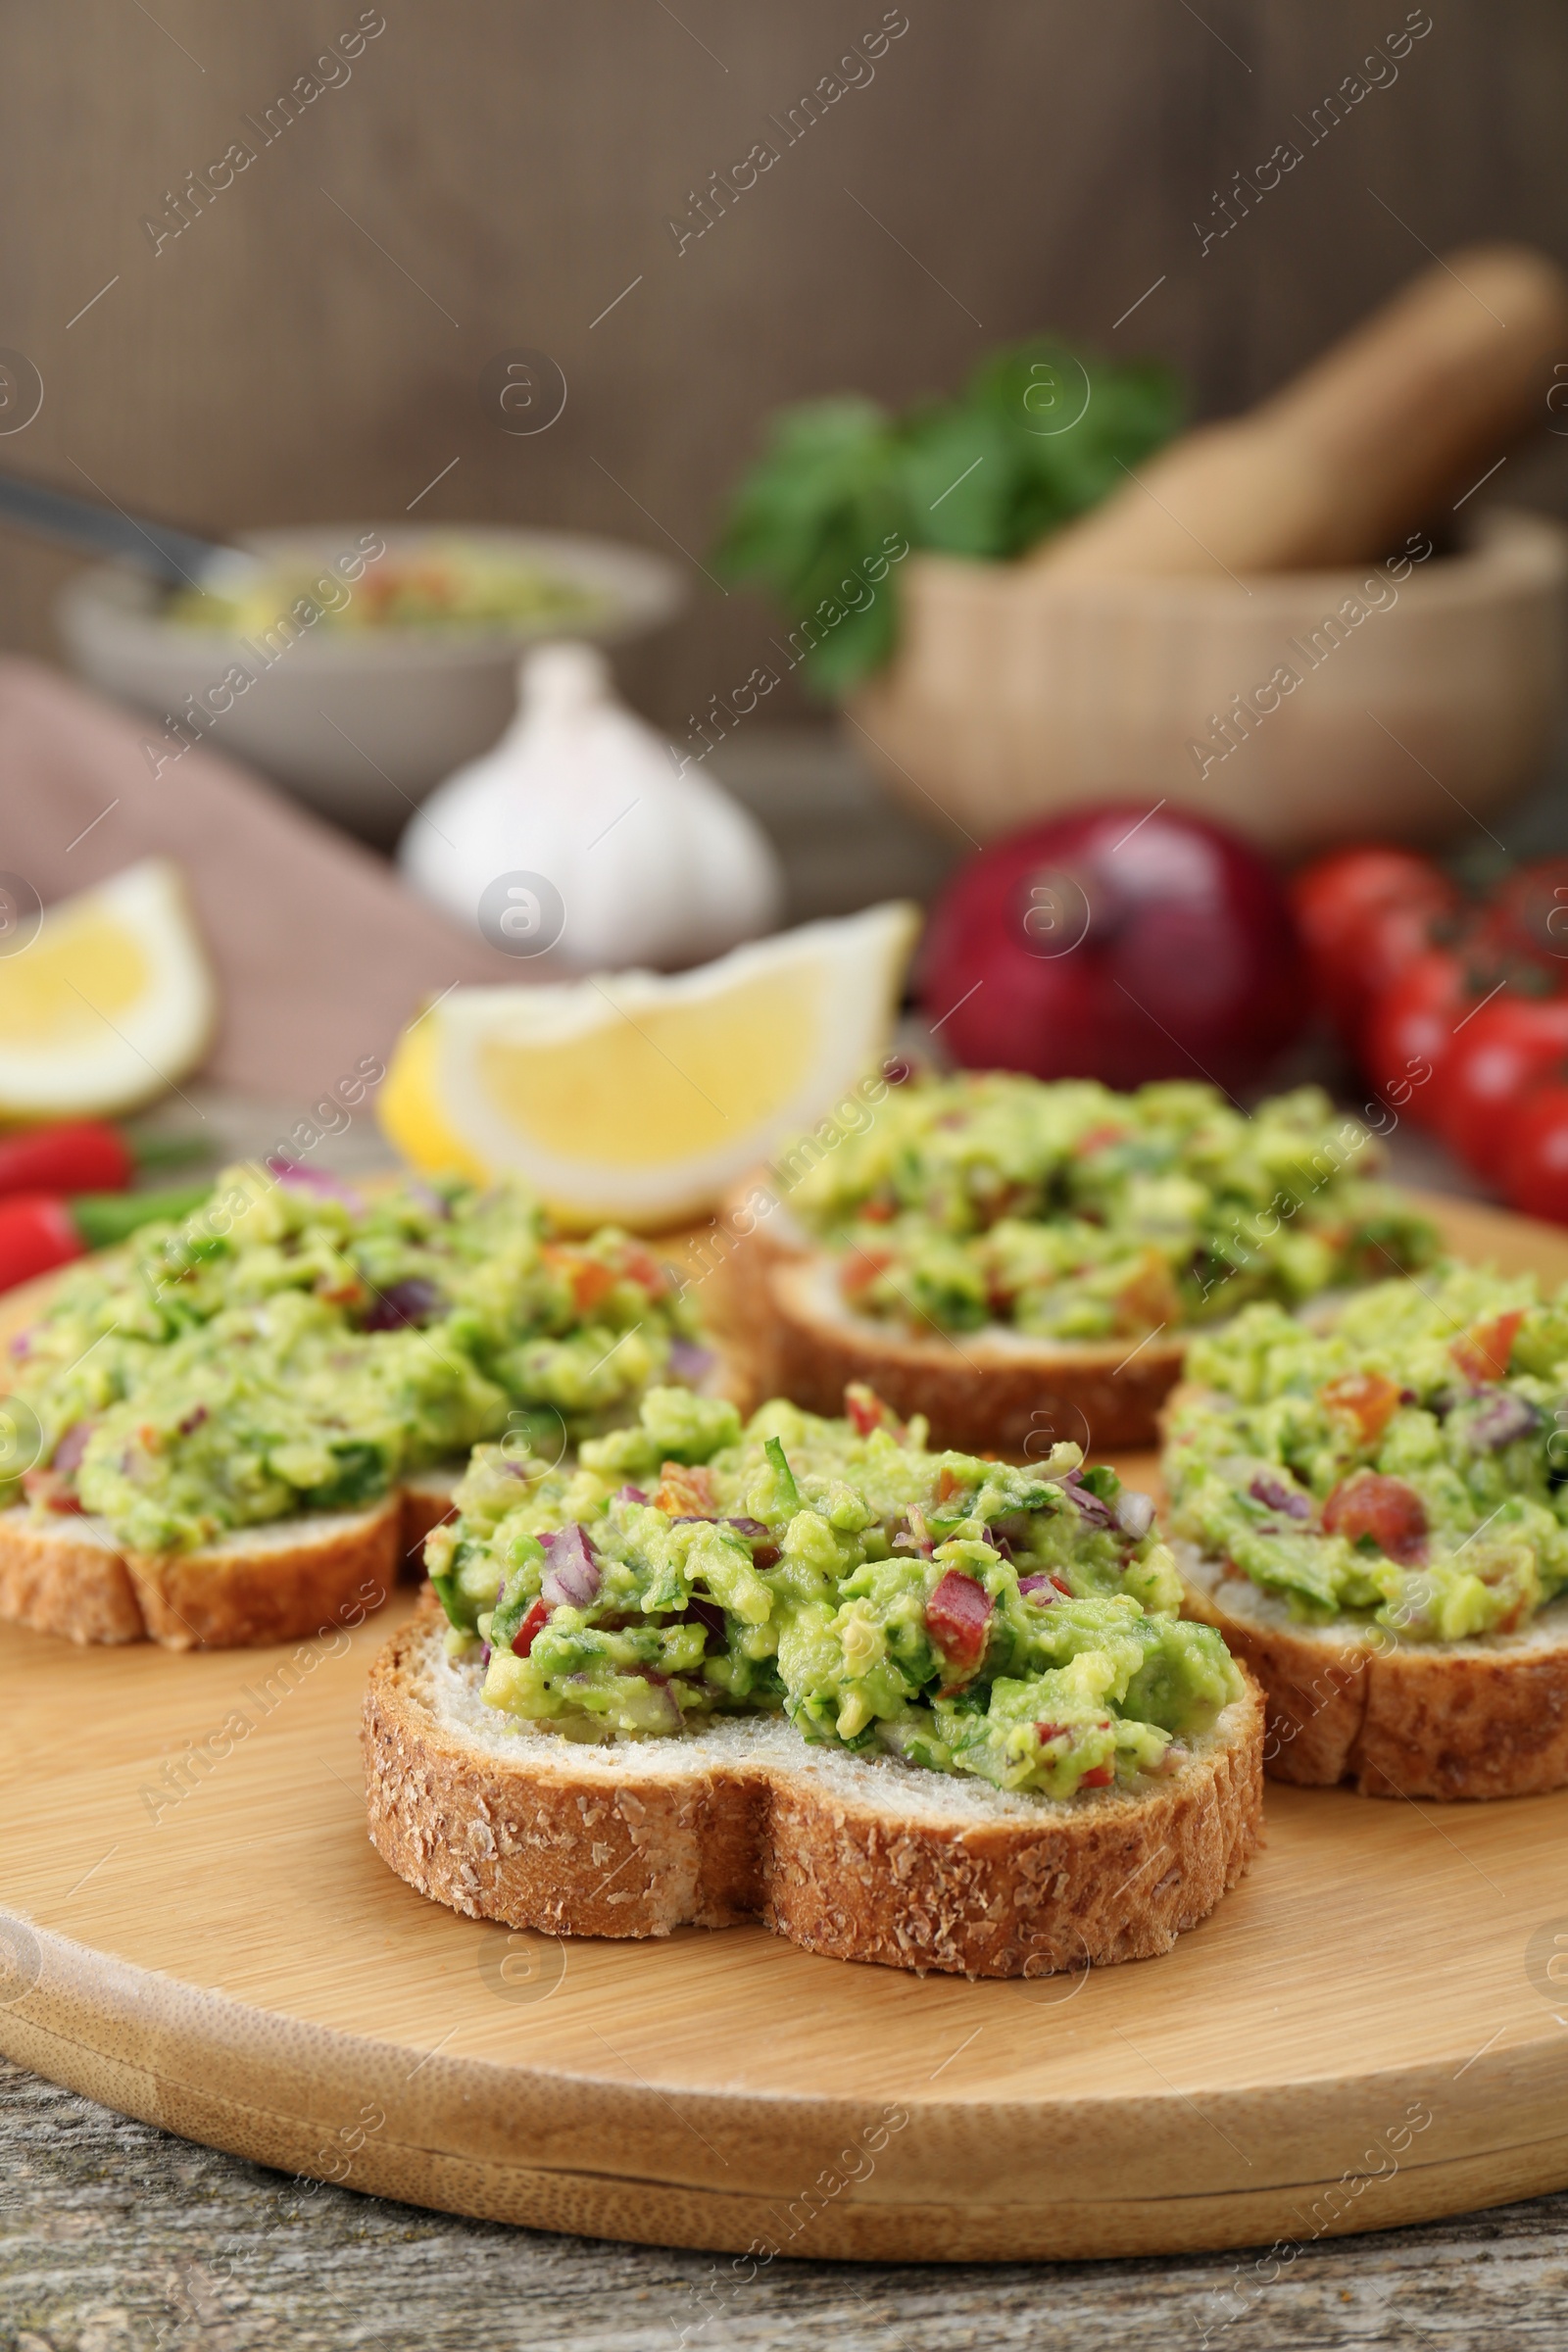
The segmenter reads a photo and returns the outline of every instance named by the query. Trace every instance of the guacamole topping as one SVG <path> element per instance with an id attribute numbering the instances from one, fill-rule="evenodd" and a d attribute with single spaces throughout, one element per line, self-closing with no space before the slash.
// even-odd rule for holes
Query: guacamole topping
<path id="1" fill-rule="evenodd" d="M 448 1458 L 510 1430 L 548 1454 L 629 1416 L 647 1385 L 697 1373 L 706 1362 L 670 1278 L 641 1244 L 611 1228 L 570 1245 L 553 1238 L 537 1205 L 511 1188 L 482 1191 L 459 1181 L 413 1185 L 366 1200 L 299 1172 L 242 1165 L 220 1177 L 211 1201 L 181 1223 L 143 1227 L 129 1246 L 68 1275 L 35 1324 L 11 1343 L 10 1389 L 39 1423 L 37 1462 L 0 1484 L 0 1501 L 102 1516 L 128 1549 L 154 1553 L 195 1547 L 234 1529 L 298 1513 L 362 1507 L 387 1493 L 400 1475 Z"/>
<path id="2" fill-rule="evenodd" d="M 518 631 L 593 623 L 607 611 L 607 598 L 576 579 L 483 541 L 454 536 L 429 541 L 416 553 L 381 553 L 348 587 L 319 561 L 283 559 L 264 566 L 235 594 L 193 586 L 173 592 L 163 606 L 164 616 L 179 626 L 263 637 L 285 617 L 323 627 L 330 636 L 392 630 L 443 635 Z"/>
<path id="3" fill-rule="evenodd" d="M 1339 1304 L 1330 1317 L 1295 1319 L 1271 1302 L 1251 1305 L 1228 1329 L 1195 1340 L 1170 1428 L 1166 1467 L 1173 1532 L 1287 1602 L 1301 1619 L 1360 1618 L 1409 1640 L 1445 1641 L 1518 1630 L 1568 1584 L 1568 1291 L 1543 1301 L 1533 1278 L 1452 1265 L 1431 1280 L 1384 1282 Z"/>
<path id="4" fill-rule="evenodd" d="M 847 1420 L 821 1420 L 775 1399 L 743 1427 L 733 1405 L 657 1387 L 643 1400 L 637 1425 L 584 1444 L 577 1464 L 551 1470 L 506 1446 L 480 1446 L 458 1494 L 461 1514 L 429 1537 L 424 1558 L 451 1621 L 450 1650 L 483 1660 L 483 1699 L 501 1712 L 582 1739 L 667 1736 L 729 1712 L 784 1712 L 808 1740 L 896 1755 L 914 1765 L 1060 1798 L 1171 1771 L 1242 1686 L 1219 1635 L 1175 1616 L 1181 1590 L 1170 1552 L 1153 1535 L 1152 1503 L 1065 1445 L 1035 1468 L 926 1449 L 922 1420 L 902 1429 L 867 1389 L 851 1388 Z"/>
<path id="5" fill-rule="evenodd" d="M 1425 1265 L 1438 1248 L 1433 1228 L 1380 1182 L 1382 1151 L 1365 1127 L 1335 1110 L 1320 1089 L 1302 1088 L 1243 1114 L 1208 1085 L 1168 1081 L 1120 1095 L 1091 1080 L 1048 1083 L 1003 1073 L 923 1078 L 894 1088 L 860 1131 L 805 1138 L 779 1159 L 784 1172 L 801 1171 L 788 1204 L 820 1242 L 839 1255 L 843 1294 L 857 1312 L 957 1332 L 999 1322 L 1026 1335 L 1065 1342 L 1136 1338 L 1157 1329 L 1220 1321 L 1258 1297 L 1291 1302 Z"/>

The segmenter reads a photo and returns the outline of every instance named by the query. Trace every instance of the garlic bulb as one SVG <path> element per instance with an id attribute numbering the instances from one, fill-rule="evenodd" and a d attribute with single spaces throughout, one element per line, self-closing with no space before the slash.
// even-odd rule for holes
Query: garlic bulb
<path id="1" fill-rule="evenodd" d="M 504 951 L 555 972 L 644 966 L 678 968 L 706 961 L 775 925 L 783 897 L 776 854 L 755 821 L 712 781 L 690 770 L 680 774 L 656 732 L 616 701 L 604 656 L 587 645 L 557 642 L 530 653 L 520 666 L 518 715 L 493 750 L 456 773 L 429 798 L 402 835 L 399 862 L 416 889 Z"/>

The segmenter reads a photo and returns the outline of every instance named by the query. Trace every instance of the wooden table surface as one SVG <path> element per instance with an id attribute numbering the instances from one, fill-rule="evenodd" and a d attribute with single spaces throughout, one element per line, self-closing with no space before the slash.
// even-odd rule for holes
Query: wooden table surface
<path id="1" fill-rule="evenodd" d="M 268 2172 L 127 2121 L 0 2063 L 0 2346 L 6 2352 L 528 2352 L 549 2345 L 580 2352 L 729 2352 L 729 2347 L 809 2347 L 818 2352 L 937 2352 L 1071 2342 L 1074 2352 L 1159 2346 L 1159 2352 L 1254 2352 L 1376 2345 L 1403 2352 L 1558 2352 L 1568 2295 L 1568 2194 L 1442 2223 L 1300 2247 L 1274 2278 L 1255 2253 L 1049 2266 L 889 2267 L 784 2262 L 740 2284 L 718 2257 L 611 2244 L 466 2222 Z"/>

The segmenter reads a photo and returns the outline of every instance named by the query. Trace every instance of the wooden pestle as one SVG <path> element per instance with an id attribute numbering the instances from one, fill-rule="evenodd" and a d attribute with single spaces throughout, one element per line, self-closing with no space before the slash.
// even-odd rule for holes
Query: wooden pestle
<path id="1" fill-rule="evenodd" d="M 1339 565 L 1379 558 L 1417 525 L 1446 512 L 1531 423 L 1544 421 L 1554 360 L 1568 361 L 1568 279 L 1550 259 L 1520 246 L 1476 244 L 1426 271 L 1289 384 L 1244 416 L 1196 429 L 1151 460 L 1103 505 L 1049 540 L 1025 565 L 1064 576 L 1228 571 L 1234 574 Z"/>

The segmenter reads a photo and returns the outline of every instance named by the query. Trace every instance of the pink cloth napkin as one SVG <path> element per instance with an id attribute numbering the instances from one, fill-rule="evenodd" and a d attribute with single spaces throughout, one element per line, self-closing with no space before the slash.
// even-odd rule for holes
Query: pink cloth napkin
<path id="1" fill-rule="evenodd" d="M 29 880 L 45 905 L 95 884 L 149 854 L 169 857 L 182 868 L 221 994 L 222 1026 L 202 1074 L 217 1084 L 268 1098 L 312 1097 L 370 1055 L 385 1061 L 397 1033 L 422 1003 L 461 981 L 516 982 L 517 966 L 412 896 L 385 862 L 231 763 L 198 746 L 154 779 L 141 746 L 149 725 L 29 661 L 0 658 L 0 868 Z"/>

